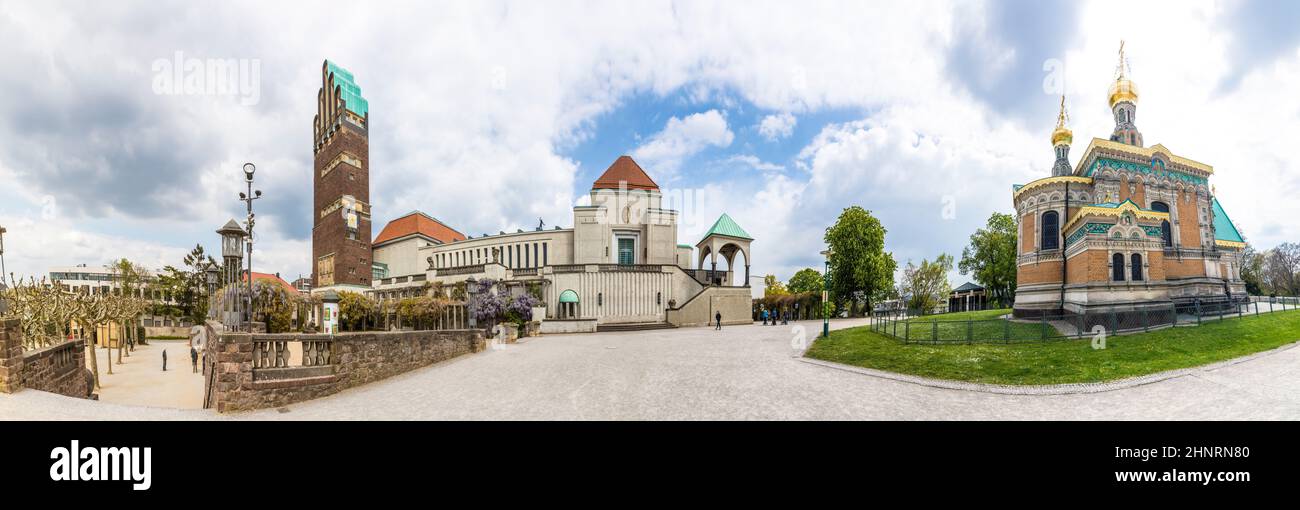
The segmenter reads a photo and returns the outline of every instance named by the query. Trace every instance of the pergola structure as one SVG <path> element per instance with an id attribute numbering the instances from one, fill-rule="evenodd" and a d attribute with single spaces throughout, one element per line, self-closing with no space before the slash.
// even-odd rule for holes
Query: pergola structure
<path id="1" fill-rule="evenodd" d="M 951 312 L 982 310 L 986 308 L 988 303 L 986 289 L 983 287 L 973 283 L 968 282 L 950 292 L 948 303 L 948 311 Z"/>

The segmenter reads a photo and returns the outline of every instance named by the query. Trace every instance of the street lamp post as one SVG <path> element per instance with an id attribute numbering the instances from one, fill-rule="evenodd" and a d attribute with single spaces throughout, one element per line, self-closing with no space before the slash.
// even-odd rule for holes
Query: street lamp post
<path id="1" fill-rule="evenodd" d="M 4 265 L 3 252 L 4 254 L 3 236 L 7 231 L 4 227 L 0 227 L 0 314 L 3 314 L 7 312 L 7 305 L 2 291 L 6 290 L 7 287 L 5 283 L 7 275 Z"/>
<path id="2" fill-rule="evenodd" d="M 829 316 L 832 310 L 828 310 L 827 305 L 829 301 L 828 296 L 829 285 L 831 277 L 829 271 L 829 262 L 833 251 L 829 249 L 820 253 L 825 257 L 824 265 L 822 297 L 823 329 L 822 338 L 829 338 Z"/>
<path id="3" fill-rule="evenodd" d="M 206 265 L 205 271 L 208 293 L 208 305 L 209 309 L 208 314 L 209 318 L 217 318 L 216 302 L 215 295 L 219 278 L 220 272 L 215 264 L 210 263 Z"/>
<path id="4" fill-rule="evenodd" d="M 254 191 L 252 187 L 253 179 L 256 168 L 254 164 L 250 162 L 243 165 L 248 192 L 240 192 L 240 200 L 246 203 L 247 211 L 246 232 L 248 237 L 247 248 L 247 273 L 248 277 L 247 290 L 246 322 L 251 323 L 253 319 L 252 304 L 253 297 L 252 284 L 253 279 L 252 274 L 253 230 L 255 219 L 252 207 L 253 201 L 262 197 L 261 189 Z"/>
<path id="5" fill-rule="evenodd" d="M 7 231 L 4 227 L 0 227 L 0 285 L 2 285 L 4 281 L 7 276 L 7 271 L 5 270 L 4 261 L 3 254 L 4 256 L 4 249 L 3 236 Z"/>

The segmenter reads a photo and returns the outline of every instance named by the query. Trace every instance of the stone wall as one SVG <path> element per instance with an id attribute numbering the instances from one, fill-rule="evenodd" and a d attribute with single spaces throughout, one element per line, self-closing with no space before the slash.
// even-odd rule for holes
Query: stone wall
<path id="1" fill-rule="evenodd" d="M 22 346 L 22 339 L 17 319 L 0 321 L 0 392 L 12 393 L 21 388 L 23 363 Z"/>
<path id="2" fill-rule="evenodd" d="M 722 323 L 727 326 L 753 323 L 751 289 L 747 287 L 706 287 L 703 291 L 679 308 L 667 310 L 667 322 L 676 326 L 703 326 L 712 325 L 715 314 L 720 312 L 723 318 Z"/>
<path id="3" fill-rule="evenodd" d="M 0 324 L 0 392 L 11 393 L 21 388 L 45 391 L 80 398 L 90 398 L 93 391 L 93 376 L 85 366 L 85 350 L 83 340 L 71 340 L 52 346 L 23 353 L 22 336 L 17 320 L 7 320 Z"/>
<path id="4" fill-rule="evenodd" d="M 90 398 L 93 388 L 93 376 L 86 366 L 85 358 L 86 354 L 84 340 L 75 339 L 57 345 L 30 352 L 24 354 L 23 380 L 22 385 L 26 388 L 50 392 L 80 398 Z"/>
<path id="5" fill-rule="evenodd" d="M 439 330 L 360 333 L 324 335 L 222 333 L 211 338 L 204 366 L 208 395 L 208 406 L 226 412 L 278 407 L 324 396 L 467 354 L 479 352 L 485 348 L 486 340 L 482 330 Z M 311 343 L 328 346 L 328 364 L 274 368 L 256 368 L 254 344 L 266 345 L 266 342 Z"/>

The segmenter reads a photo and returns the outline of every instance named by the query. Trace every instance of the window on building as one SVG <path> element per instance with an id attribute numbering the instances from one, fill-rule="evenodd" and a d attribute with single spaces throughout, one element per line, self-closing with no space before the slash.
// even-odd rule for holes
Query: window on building
<path id="1" fill-rule="evenodd" d="M 539 250 L 538 243 L 533 243 L 533 257 L 534 267 L 540 266 Z"/>
<path id="2" fill-rule="evenodd" d="M 548 265 L 548 243 L 542 243 L 542 261 L 541 265 L 544 266 Z"/>
<path id="3" fill-rule="evenodd" d="M 511 244 L 511 246 L 507 246 L 507 267 L 514 268 L 514 248 Z"/>
<path id="4" fill-rule="evenodd" d="M 1162 238 L 1164 247 L 1172 247 L 1172 235 L 1170 221 L 1164 220 L 1161 224 Z M 1151 206 L 1152 210 L 1160 212 L 1169 213 L 1170 211 L 1169 205 L 1163 202 L 1152 202 Z"/>
<path id="5" fill-rule="evenodd" d="M 1112 277 L 1113 281 L 1125 281 L 1125 259 L 1123 254 L 1116 253 L 1112 257 Z"/>
<path id="6" fill-rule="evenodd" d="M 635 240 L 631 238 L 619 238 L 617 241 L 617 263 L 623 265 L 631 265 L 635 263 Z"/>
<path id="7" fill-rule="evenodd" d="M 1042 223 L 1040 245 L 1041 250 L 1059 249 L 1059 214 L 1055 211 L 1048 211 L 1042 215 Z"/>
<path id="8" fill-rule="evenodd" d="M 1131 281 L 1143 281 L 1143 264 L 1141 255 L 1136 253 L 1131 255 Z"/>
<path id="9" fill-rule="evenodd" d="M 526 246 L 522 246 L 524 256 L 523 260 L 522 267 L 526 268 L 529 267 L 531 259 L 530 259 L 528 251 Z"/>

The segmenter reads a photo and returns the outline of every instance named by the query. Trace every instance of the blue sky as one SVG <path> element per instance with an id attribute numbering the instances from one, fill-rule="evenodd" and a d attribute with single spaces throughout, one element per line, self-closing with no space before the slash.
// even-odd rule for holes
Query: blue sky
<path id="1" fill-rule="evenodd" d="M 666 189 L 698 197 L 685 212 L 678 242 L 691 243 L 724 211 L 754 235 L 754 273 L 788 277 L 801 267 L 820 267 L 821 233 L 844 207 L 862 205 L 881 218 L 888 230 L 887 247 L 901 263 L 959 251 L 991 212 L 1011 212 L 1010 186 L 1049 174 L 1053 156 L 1048 139 L 1062 92 L 1066 94 L 1077 145 L 1070 161 L 1076 162 L 1087 140 L 1108 135 L 1114 122 L 1104 100 L 1122 38 L 1142 94 L 1136 123 L 1148 142 L 1214 166 L 1220 201 L 1250 241 L 1262 248 L 1300 239 L 1296 197 L 1300 186 L 1289 135 L 1300 120 L 1300 6 L 1283 1 L 1081 2 L 755 2 L 741 9 L 733 2 L 398 2 L 381 5 L 293 3 L 156 4 L 0 1 L 0 31 L 11 35 L 0 60 L 12 73 L 1 81 L 0 111 L 0 178 L 7 198 L 0 205 L 8 268 L 22 274 L 44 274 L 51 267 L 128 257 L 153 267 L 176 263 L 196 242 L 215 249 L 215 228 L 241 214 L 239 165 L 250 160 L 259 165 L 259 270 L 294 275 L 310 271 L 311 127 L 321 62 L 328 57 L 352 71 L 370 104 L 372 192 L 376 233 L 386 221 L 418 208 L 474 235 L 547 223 L 569 226 L 571 207 L 617 155 L 632 154 Z M 256 62 L 255 99 L 243 92 L 158 93 L 156 63 L 180 55 L 187 59 Z M 349 11 L 348 30 L 338 30 L 338 10 Z"/>

